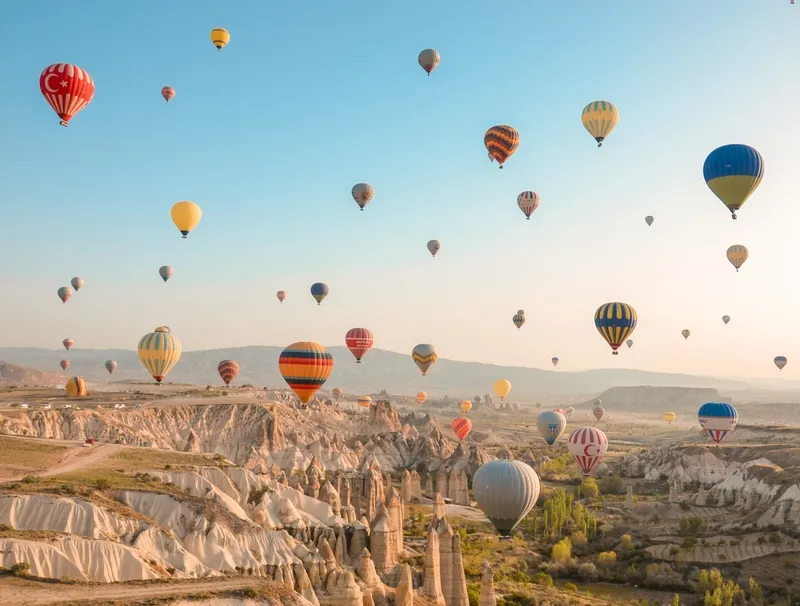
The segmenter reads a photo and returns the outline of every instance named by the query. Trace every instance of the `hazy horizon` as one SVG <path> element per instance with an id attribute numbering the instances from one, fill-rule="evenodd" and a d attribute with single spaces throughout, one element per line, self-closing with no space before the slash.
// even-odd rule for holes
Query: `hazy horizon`
<path id="1" fill-rule="evenodd" d="M 75 339 L 75 349 L 135 349 L 141 336 L 166 323 L 188 352 L 258 345 L 283 347 L 301 339 L 343 346 L 345 331 L 359 325 L 373 330 L 376 348 L 408 355 L 416 343 L 434 343 L 443 359 L 551 370 L 550 357 L 560 357 L 556 372 L 616 368 L 719 377 L 800 380 L 800 327 L 794 320 L 794 247 L 800 165 L 792 146 L 800 132 L 793 101 L 800 93 L 796 72 L 798 12 L 782 1 L 755 6 L 745 0 L 580 6 L 570 3 L 538 10 L 532 3 L 510 2 L 500 14 L 492 5 L 411 2 L 389 7 L 361 1 L 300 11 L 293 6 L 243 2 L 225 8 L 206 1 L 176 2 L 134 11 L 96 1 L 83 3 L 79 20 L 72 5 L 10 7 L 6 102 L 2 122 L 8 153 L 2 168 L 9 212 L 0 249 L 6 262 L 2 346 L 58 349 L 63 338 Z M 735 220 L 703 182 L 702 163 L 712 150 L 729 142 L 753 145 L 765 159 L 765 179 Z M 96 97 L 65 129 L 40 94 L 37 81 L 43 67 L 62 60 L 84 67 L 96 81 Z M 615 357 L 593 326 L 594 310 L 607 301 L 626 301 L 639 312 L 633 347 Z M 583 128 L 579 117 L 586 102 L 605 98 L 619 107 L 620 123 L 600 150 Z M 521 132 L 521 145 L 502 171 L 488 161 L 482 135 L 494 124 L 511 124 Z M 200 225 L 184 241 L 170 220 L 169 209 L 177 200 L 193 200 L 204 209 Z M 516 196 L 525 189 L 539 192 L 542 203 L 528 222 L 516 206 Z M 351 198 L 350 187 L 361 181 L 373 184 L 376 196 L 362 213 Z M 746 244 L 751 256 L 737 274 L 724 255 L 730 244 Z M 417 53 L 435 47 L 443 60 L 429 78 L 417 63 Z M 85 287 L 62 305 L 55 292 L 77 274 L 86 279 Z M 207 36 L 213 26 L 231 31 L 229 45 L 217 53 Z M 329 297 L 318 307 L 308 290 L 318 280 L 330 285 Z M 173 265 L 176 274 L 166 285 L 157 274 L 161 264 Z M 163 85 L 175 86 L 177 96 L 167 105 L 158 93 Z M 518 308 L 528 313 L 521 332 L 510 322 Z M 434 237 L 443 247 L 433 260 L 424 245 Z M 771 362 L 777 354 L 790 359 L 782 373 Z M 289 294 L 282 305 L 274 295 L 281 288 Z M 510 23 L 528 24 L 511 36 Z M 420 375 L 409 361 L 409 378 Z"/>

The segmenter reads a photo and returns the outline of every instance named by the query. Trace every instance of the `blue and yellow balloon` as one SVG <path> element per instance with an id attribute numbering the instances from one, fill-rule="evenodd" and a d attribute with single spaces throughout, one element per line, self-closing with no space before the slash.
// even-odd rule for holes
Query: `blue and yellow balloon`
<path id="1" fill-rule="evenodd" d="M 718 148 L 711 152 L 706 159 L 703 168 L 704 179 L 709 188 L 723 203 L 730 210 L 733 220 L 737 219 L 736 211 L 740 209 L 761 183 L 764 172 L 764 160 L 757 150 L 749 146 L 741 144 L 730 144 Z"/>
<path id="2" fill-rule="evenodd" d="M 634 331 L 637 323 L 637 314 L 634 308 L 623 302 L 610 302 L 600 306 L 596 311 L 594 318 L 596 329 L 611 347 L 613 355 L 618 355 L 618 349 Z"/>

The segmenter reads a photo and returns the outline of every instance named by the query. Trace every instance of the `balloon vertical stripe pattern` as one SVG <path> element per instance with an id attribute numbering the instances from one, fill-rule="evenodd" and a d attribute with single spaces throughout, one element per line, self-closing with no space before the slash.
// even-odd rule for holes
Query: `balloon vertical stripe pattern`
<path id="1" fill-rule="evenodd" d="M 608 447 L 608 440 L 604 432 L 594 427 L 585 427 L 577 429 L 570 434 L 567 444 L 568 448 L 574 459 L 584 474 L 587 476 L 602 459 L 607 451 Z"/>
<path id="2" fill-rule="evenodd" d="M 475 472 L 473 480 L 473 492 L 478 505 L 502 536 L 508 536 L 520 521 L 527 515 L 537 502 L 540 491 L 540 484 L 538 476 L 532 467 L 520 461 L 512 460 L 498 460 L 485 463 Z"/>
<path id="3" fill-rule="evenodd" d="M 178 362 L 182 352 L 181 342 L 170 333 L 167 327 L 161 326 L 140 339 L 137 350 L 141 362 L 159 384 L 168 373 Z"/>
<path id="4" fill-rule="evenodd" d="M 732 404 L 721 402 L 710 402 L 702 405 L 698 411 L 698 420 L 701 427 L 706 434 L 718 445 L 725 438 L 728 433 L 734 429 L 738 421 L 738 413 L 736 409 Z"/>
<path id="5" fill-rule="evenodd" d="M 595 101 L 588 104 L 584 109 L 582 113 L 582 122 L 585 128 L 597 142 L 600 148 L 604 140 L 615 128 L 619 119 L 619 114 L 615 105 L 607 101 Z"/>
<path id="6" fill-rule="evenodd" d="M 333 356 L 320 344 L 313 342 L 297 342 L 283 349 L 278 362 L 280 371 L 285 381 L 298 397 L 303 404 L 307 403 L 326 381 L 332 372 L 334 364 Z"/>
<path id="7" fill-rule="evenodd" d="M 633 332 L 637 324 L 637 314 L 633 307 L 625 303 L 617 302 L 612 302 L 601 305 L 596 311 L 594 321 L 597 330 L 610 346 L 614 355 L 618 355 L 617 350 Z"/>
<path id="8" fill-rule="evenodd" d="M 374 341 L 374 337 L 372 332 L 365 328 L 354 328 L 349 330 L 345 337 L 345 344 L 354 356 L 357 363 L 361 363 L 363 356 L 373 347 Z"/>
<path id="9" fill-rule="evenodd" d="M 40 90 L 46 100 L 61 119 L 60 124 L 65 127 L 72 118 L 86 107 L 92 100 L 95 90 L 94 83 L 89 73 L 76 65 L 61 63 L 51 65 L 44 69 L 40 76 Z"/>

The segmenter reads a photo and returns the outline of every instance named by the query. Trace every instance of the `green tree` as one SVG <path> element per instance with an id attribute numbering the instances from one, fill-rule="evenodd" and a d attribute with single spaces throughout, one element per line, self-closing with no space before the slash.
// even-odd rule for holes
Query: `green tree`
<path id="1" fill-rule="evenodd" d="M 672 599 L 670 603 L 670 606 L 680 606 L 680 599 L 678 594 L 674 594 Z"/>
<path id="2" fill-rule="evenodd" d="M 583 481 L 580 486 L 580 494 L 585 497 L 591 498 L 595 498 L 599 496 L 600 492 L 598 485 L 595 479 L 591 477 L 586 477 Z"/>
<path id="3" fill-rule="evenodd" d="M 572 556 L 571 549 L 572 551 L 572 545 L 569 538 L 565 537 L 552 546 L 551 556 L 553 560 L 560 563 L 568 561 Z"/>

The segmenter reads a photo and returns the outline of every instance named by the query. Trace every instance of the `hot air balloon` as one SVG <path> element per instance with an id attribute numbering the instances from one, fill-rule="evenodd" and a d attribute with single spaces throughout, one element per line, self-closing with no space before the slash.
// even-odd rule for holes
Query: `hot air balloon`
<path id="1" fill-rule="evenodd" d="M 427 244 L 427 248 L 434 258 L 442 246 L 439 240 L 430 240 Z"/>
<path id="2" fill-rule="evenodd" d="M 568 419 L 571 417 L 574 412 L 575 408 L 571 406 L 566 408 L 564 412 L 564 416 Z"/>
<path id="3" fill-rule="evenodd" d="M 635 342 L 631 339 L 628 339 L 626 342 L 626 344 L 628 347 L 630 349 L 634 343 Z"/>
<path id="4" fill-rule="evenodd" d="M 460 402 L 460 407 L 463 412 L 466 413 L 470 411 L 473 405 L 471 401 L 469 400 L 464 400 Z"/>
<path id="5" fill-rule="evenodd" d="M 595 327 L 601 335 L 611 347 L 613 355 L 618 355 L 618 349 L 633 332 L 637 324 L 637 314 L 634 308 L 625 303 L 617 302 L 611 302 L 602 305 L 597 309 L 594 317 Z"/>
<path id="6" fill-rule="evenodd" d="M 497 379 L 494 384 L 494 390 L 496 394 L 500 397 L 501 401 L 509 394 L 512 388 L 511 382 L 506 379 Z"/>
<path id="7" fill-rule="evenodd" d="M 776 356 L 774 359 L 774 363 L 776 367 L 780 370 L 781 370 L 786 366 L 788 361 L 786 357 L 784 356 Z"/>
<path id="8" fill-rule="evenodd" d="M 211 31 L 210 36 L 212 42 L 217 49 L 220 50 L 229 43 L 230 39 L 230 34 L 226 29 L 222 28 L 216 28 Z"/>
<path id="9" fill-rule="evenodd" d="M 582 122 L 584 127 L 597 142 L 600 148 L 604 140 L 614 129 L 618 123 L 619 117 L 618 110 L 612 103 L 605 101 L 595 101 L 588 104 L 584 109 L 582 113 Z"/>
<path id="10" fill-rule="evenodd" d="M 222 360 L 218 365 L 218 373 L 226 385 L 229 385 L 235 378 L 238 374 L 240 368 L 238 363 L 233 360 Z"/>
<path id="11" fill-rule="evenodd" d="M 557 408 L 552 410 L 555 412 L 559 412 L 558 413 L 564 414 L 564 410 L 561 408 Z"/>
<path id="12" fill-rule="evenodd" d="M 333 357 L 323 346 L 313 342 L 297 342 L 284 349 L 279 358 L 279 369 L 284 379 L 303 404 L 307 404 L 310 399 L 322 386 L 329 377 L 333 369 L 334 363 Z"/>
<path id="13" fill-rule="evenodd" d="M 66 394 L 67 397 L 84 397 L 88 395 L 87 388 L 84 379 L 76 376 L 69 379 L 65 386 Z"/>
<path id="14" fill-rule="evenodd" d="M 737 219 L 736 213 L 758 187 L 763 177 L 764 171 L 764 163 L 760 153 L 750 146 L 739 144 L 730 144 L 718 148 L 711 152 L 705 161 L 703 168 L 704 180 L 711 191 L 719 198 L 732 214 L 732 219 Z"/>
<path id="15" fill-rule="evenodd" d="M 491 159 L 497 161 L 501 169 L 510 156 L 515 152 L 519 145 L 520 141 L 520 134 L 513 128 L 506 125 L 499 125 L 491 128 L 485 133 L 484 140 L 485 145 Z"/>
<path id="16" fill-rule="evenodd" d="M 726 255 L 728 260 L 735 268 L 737 273 L 748 257 L 748 251 L 746 247 L 742 245 L 732 245 L 727 250 Z"/>
<path id="17" fill-rule="evenodd" d="M 419 404 L 423 404 L 426 401 L 427 397 L 427 393 L 422 391 L 421 391 L 417 393 L 416 398 L 416 399 Z"/>
<path id="18" fill-rule="evenodd" d="M 161 90 L 161 94 L 167 104 L 175 95 L 175 89 L 170 86 L 164 86 Z"/>
<path id="19" fill-rule="evenodd" d="M 91 102 L 95 91 L 94 83 L 88 72 L 73 64 L 57 63 L 46 67 L 40 75 L 40 91 L 46 100 L 60 118 L 60 124 L 64 127 L 68 126 L 68 122 Z"/>
<path id="20" fill-rule="evenodd" d="M 318 305 L 321 305 L 321 302 L 327 297 L 329 292 L 329 288 L 326 284 L 322 283 L 314 283 L 311 287 L 310 291 L 313 298 L 317 301 Z"/>
<path id="21" fill-rule="evenodd" d="M 180 359 L 182 348 L 180 341 L 170 333 L 170 329 L 165 326 L 160 326 L 140 339 L 137 349 L 140 361 L 159 384 Z"/>
<path id="22" fill-rule="evenodd" d="M 83 278 L 79 276 L 78 276 L 71 278 L 71 284 L 75 291 L 79 291 L 83 286 L 85 282 Z"/>
<path id="23" fill-rule="evenodd" d="M 605 414 L 605 410 L 599 402 L 596 402 L 592 412 L 597 421 L 601 420 Z"/>
<path id="24" fill-rule="evenodd" d="M 647 216 L 646 215 L 645 220 L 648 226 L 650 226 L 652 225 L 654 221 L 654 217 L 652 216 Z"/>
<path id="25" fill-rule="evenodd" d="M 685 340 L 687 340 L 691 333 L 690 334 L 690 330 L 686 329 L 682 329 L 681 333 Z"/>
<path id="26" fill-rule="evenodd" d="M 728 315 L 724 315 L 723 317 L 722 315 L 722 320 L 725 324 L 726 326 L 730 321 L 730 316 Z"/>
<path id="27" fill-rule="evenodd" d="M 62 370 L 66 370 L 70 367 L 71 363 L 69 360 L 64 359 L 60 361 L 60 366 Z"/>
<path id="28" fill-rule="evenodd" d="M 372 404 L 372 400 L 370 396 L 366 395 L 361 395 L 357 400 L 358 405 L 361 407 L 365 408 L 369 408 Z"/>
<path id="29" fill-rule="evenodd" d="M 351 195 L 360 208 L 362 212 L 365 206 L 370 202 L 374 195 L 374 189 L 370 184 L 364 183 L 359 183 L 354 185 L 351 191 Z"/>
<path id="30" fill-rule="evenodd" d="M 677 417 L 676 413 L 672 412 L 667 412 L 662 415 L 663 420 L 667 421 L 670 425 Z"/>
<path id="31" fill-rule="evenodd" d="M 523 310 L 519 310 L 512 318 L 513 323 L 519 330 L 523 324 L 524 325 L 526 320 L 525 315 Z"/>
<path id="32" fill-rule="evenodd" d="M 74 340 L 67 338 L 62 341 L 62 343 L 66 350 L 68 350 L 73 346 L 74 346 L 75 342 Z"/>
<path id="33" fill-rule="evenodd" d="M 565 430 L 567 425 L 567 420 L 564 414 L 554 411 L 543 411 L 537 417 L 537 431 L 550 447 L 554 444 Z"/>
<path id="34" fill-rule="evenodd" d="M 555 368 L 557 366 L 559 362 L 559 358 L 557 357 L 552 357 L 551 360 L 551 362 Z"/>
<path id="35" fill-rule="evenodd" d="M 451 426 L 454 432 L 461 442 L 467 437 L 470 432 L 472 428 L 472 422 L 468 418 L 464 417 L 459 417 L 453 421 Z"/>
<path id="36" fill-rule="evenodd" d="M 74 293 L 73 289 L 67 286 L 63 286 L 58 289 L 57 293 L 62 302 L 65 304 Z"/>
<path id="37" fill-rule="evenodd" d="M 567 445 L 570 452 L 583 473 L 587 476 L 602 459 L 608 448 L 608 440 L 604 432 L 594 427 L 583 427 L 573 431 L 568 438 Z"/>
<path id="38" fill-rule="evenodd" d="M 524 191 L 518 195 L 517 200 L 518 207 L 520 208 L 525 215 L 527 220 L 529 220 L 532 213 L 538 208 L 540 201 L 539 195 L 532 191 Z"/>
<path id="39" fill-rule="evenodd" d="M 166 282 L 173 276 L 174 272 L 173 267 L 165 265 L 159 268 L 159 274 L 163 281 Z"/>
<path id="40" fill-rule="evenodd" d="M 188 234 L 198 225 L 202 217 L 202 211 L 198 205 L 189 201 L 179 201 L 172 206 L 171 211 L 171 217 L 174 223 L 181 233 L 183 238 L 187 238 Z"/>
<path id="41" fill-rule="evenodd" d="M 335 400 L 339 400 L 343 397 L 344 393 L 342 389 L 337 387 L 332 390 L 332 395 Z"/>
<path id="42" fill-rule="evenodd" d="M 277 292 L 277 298 L 281 303 L 285 300 L 286 296 L 286 292 L 282 290 L 281 290 Z"/>
<path id="43" fill-rule="evenodd" d="M 423 376 L 427 375 L 427 372 L 438 359 L 438 352 L 435 346 L 430 344 L 417 344 L 412 351 L 412 358 L 421 371 Z"/>
<path id="44" fill-rule="evenodd" d="M 437 50 L 433 49 L 425 49 L 418 54 L 418 62 L 423 69 L 427 72 L 428 76 L 430 76 L 431 72 L 437 67 L 440 62 L 440 56 Z"/>
<path id="45" fill-rule="evenodd" d="M 363 328 L 353 328 L 346 333 L 345 340 L 346 345 L 356 359 L 356 363 L 360 363 L 363 356 L 372 348 L 374 341 L 374 337 L 370 330 Z"/>
<path id="46" fill-rule="evenodd" d="M 539 478 L 533 468 L 520 461 L 504 459 L 486 462 L 475 473 L 473 479 L 473 492 L 479 507 L 502 536 L 509 536 L 518 523 L 529 513 L 536 503 L 540 490 Z"/>
<path id="47" fill-rule="evenodd" d="M 698 411 L 698 418 L 701 428 L 717 445 L 725 438 L 728 433 L 734 429 L 738 421 L 738 414 L 736 408 L 730 403 L 710 402 L 702 405 Z"/>
<path id="48" fill-rule="evenodd" d="M 113 360 L 107 360 L 104 365 L 109 374 L 113 374 L 113 372 L 117 369 L 118 365 L 117 361 Z"/>

